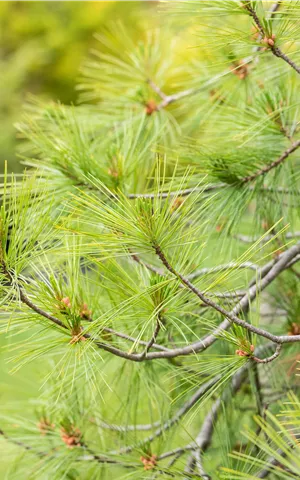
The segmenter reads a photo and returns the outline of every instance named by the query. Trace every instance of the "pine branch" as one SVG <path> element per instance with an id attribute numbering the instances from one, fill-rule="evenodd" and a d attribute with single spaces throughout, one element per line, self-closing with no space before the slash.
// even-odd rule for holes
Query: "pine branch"
<path id="1" fill-rule="evenodd" d="M 163 93 L 161 89 L 150 79 L 148 79 L 148 82 L 152 89 L 162 100 L 166 100 L 167 96 L 167 95 Z"/>
<path id="2" fill-rule="evenodd" d="M 35 450 L 35 448 L 11 437 L 6 434 L 1 428 L 0 430 L 0 436 L 1 436 L 10 443 L 11 443 L 24 449 L 40 457 L 44 457 L 49 455 L 49 452 L 43 452 Z"/>
<path id="3" fill-rule="evenodd" d="M 264 410 L 263 403 L 263 399 L 262 386 L 259 372 L 258 365 L 254 365 L 253 372 L 253 380 L 255 392 L 254 391 L 256 401 L 257 413 L 260 416 L 262 416 Z M 257 430 L 257 435 L 261 434 L 260 433 L 260 429 Z"/>
<path id="4" fill-rule="evenodd" d="M 187 196 L 200 191 L 204 193 L 209 193 L 209 192 L 229 187 L 229 184 L 220 182 L 220 183 L 213 184 L 203 188 L 191 188 L 187 189 L 168 192 L 154 193 L 129 193 L 126 197 L 130 199 L 143 198 L 147 199 L 162 198 L 181 197 Z M 300 195 L 300 191 L 289 190 L 288 188 L 280 187 L 263 186 L 258 190 L 264 192 L 277 193 L 291 195 Z M 115 198 L 118 196 L 112 193 L 111 198 Z M 250 191 L 255 187 L 249 186 Z"/>
<path id="5" fill-rule="evenodd" d="M 260 20 L 255 10 L 251 5 L 249 0 L 243 0 L 243 5 L 253 19 L 260 33 L 262 39 L 266 39 L 266 43 L 268 47 L 275 57 L 280 58 L 287 63 L 300 75 L 300 67 L 295 64 L 287 55 L 283 53 L 281 49 L 275 44 L 274 38 L 268 38 L 268 34 Z"/>
<path id="6" fill-rule="evenodd" d="M 254 299 L 258 293 L 271 283 L 286 267 L 291 260 L 300 253 L 300 244 L 292 247 L 281 255 L 280 259 L 272 268 L 268 268 L 268 272 L 259 285 L 255 285 L 249 289 L 247 293 L 234 308 L 230 313 L 205 296 L 197 289 L 192 285 L 190 281 L 179 274 L 170 266 L 157 244 L 154 248 L 157 254 L 164 264 L 167 269 L 176 276 L 207 305 L 215 309 L 230 320 L 225 319 L 212 334 L 204 338 L 185 347 L 171 349 L 159 352 L 150 352 L 146 355 L 126 352 L 106 343 L 98 341 L 89 334 L 84 332 L 79 336 L 92 341 L 95 346 L 119 357 L 136 362 L 140 362 L 146 360 L 151 360 L 159 358 L 173 358 L 179 356 L 193 354 L 197 352 L 203 351 L 214 343 L 220 333 L 228 328 L 232 322 L 241 326 L 252 332 L 269 339 L 276 343 L 288 343 L 300 341 L 300 335 L 282 336 L 277 336 L 256 327 L 236 317 L 236 314 L 246 310 L 249 306 L 250 301 Z M 43 317 L 49 320 L 65 330 L 70 330 L 61 321 L 41 309 L 32 302 L 22 290 L 20 296 L 25 304 L 34 311 Z"/>
<path id="7" fill-rule="evenodd" d="M 119 460 L 112 458 L 107 457 L 109 456 L 104 455 L 100 455 L 96 453 L 91 449 L 84 443 L 83 442 L 80 446 L 86 450 L 90 455 L 84 455 L 86 456 L 79 457 L 78 461 L 96 461 L 97 463 L 111 465 L 121 466 L 125 468 L 134 469 L 140 469 L 142 468 L 141 464 L 135 463 L 129 464 L 131 463 L 125 463 Z"/>
<path id="8" fill-rule="evenodd" d="M 69 330 L 60 320 L 48 313 L 44 311 L 33 303 L 27 296 L 23 288 L 19 284 L 15 282 L 13 277 L 9 271 L 3 259 L 3 251 L 1 254 L 2 259 L 1 261 L 1 265 L 3 273 L 7 278 L 9 285 L 14 286 L 17 288 L 19 295 L 21 301 L 29 307 L 29 308 L 58 326 L 65 330 Z"/>
<path id="9" fill-rule="evenodd" d="M 271 7 L 269 11 L 269 18 L 273 18 L 275 13 L 277 12 L 282 4 L 282 0 L 278 0 L 278 1 L 274 3 Z"/>
<path id="10" fill-rule="evenodd" d="M 152 337 L 147 344 L 145 349 L 143 353 L 142 354 L 142 358 L 145 358 L 147 355 L 149 351 L 154 344 L 160 331 L 161 327 L 161 325 L 163 321 L 159 313 L 157 316 L 156 326 L 153 333 Z"/>
<path id="11" fill-rule="evenodd" d="M 269 19 L 272 19 L 278 10 L 281 5 L 281 0 L 279 0 L 272 5 L 269 11 Z M 253 51 L 256 52 L 257 52 L 261 51 L 263 47 L 259 46 L 254 47 Z M 261 33 L 259 33 L 257 38 L 256 39 L 257 42 L 259 42 L 262 40 L 262 36 Z M 259 58 L 258 56 L 256 59 L 256 62 L 258 62 Z"/>
<path id="12" fill-rule="evenodd" d="M 251 262 L 246 262 L 238 263 L 234 262 L 230 262 L 226 264 L 217 265 L 213 267 L 207 267 L 197 270 L 191 274 L 186 277 L 190 280 L 209 274 L 214 274 L 221 271 L 226 271 L 230 269 L 251 269 L 257 271 L 259 268 L 259 266 Z M 131 253 L 131 257 L 138 263 L 143 266 L 150 271 L 160 276 L 165 277 L 166 273 L 165 271 L 145 262 L 137 255 Z M 259 237 L 255 240 L 251 241 L 250 237 L 244 237 L 247 239 L 247 243 L 253 243 L 259 239 Z M 217 292 L 212 295 L 217 296 L 227 296 L 223 293 L 218 294 Z M 297 232 L 293 235 L 300 236 L 300 231 L 298 235 Z M 273 237 L 269 236 L 269 240 Z M 242 295 L 242 293 L 238 293 L 238 295 Z M 228 294 L 230 296 L 232 295 Z"/>
<path id="13" fill-rule="evenodd" d="M 286 336 L 276 336 L 260 328 L 258 328 L 240 319 L 236 316 L 235 309 L 230 312 L 226 311 L 225 309 L 208 298 L 187 279 L 173 268 L 168 262 L 159 245 L 155 244 L 152 246 L 166 268 L 178 278 L 180 279 L 183 284 L 205 303 L 213 308 L 232 322 L 258 335 L 273 341 L 275 343 L 287 343 L 300 341 L 300 335 Z M 284 269 L 287 263 L 300 253 L 300 243 L 299 243 L 287 251 L 284 260 L 282 259 L 273 267 L 276 272 L 276 276 L 273 272 L 272 280 Z M 250 291 L 248 291 L 246 296 L 250 296 Z M 255 295 L 257 293 L 255 288 Z M 242 302 L 245 297 L 243 297 Z"/>
<path id="14" fill-rule="evenodd" d="M 123 333 L 119 332 L 116 331 L 108 327 L 103 327 L 103 332 L 111 334 L 126 340 L 130 342 L 135 344 L 139 344 L 144 346 L 148 346 L 148 342 L 141 340 Z M 168 351 L 171 350 L 164 346 L 154 343 L 150 347 L 163 351 Z"/>
<path id="15" fill-rule="evenodd" d="M 240 263 L 232 262 L 228 262 L 230 263 L 217 265 L 214 267 L 207 267 L 197 270 L 191 274 L 190 274 L 186 277 L 190 280 L 192 280 L 201 276 L 209 274 L 213 274 L 222 271 L 226 271 L 232 268 L 233 269 L 249 269 L 257 271 L 259 268 L 259 266 L 251 262 L 244 262 Z M 299 231 L 299 235 L 300 237 L 300 233 Z M 250 243 L 254 243 L 254 240 L 253 242 Z"/>
<path id="16" fill-rule="evenodd" d="M 217 375 L 216 377 L 202 385 L 181 407 L 174 415 L 157 429 L 153 434 L 142 440 L 139 444 L 130 446 L 124 447 L 117 451 L 109 452 L 112 454 L 119 454 L 130 453 L 139 446 L 145 444 L 150 443 L 154 440 L 159 437 L 176 424 L 180 421 L 182 417 L 186 415 L 199 400 L 220 380 L 221 376 Z"/>
<path id="17" fill-rule="evenodd" d="M 161 198 L 184 197 L 197 192 L 209 192 L 228 186 L 224 183 L 218 183 L 216 184 L 210 184 L 204 187 L 197 188 L 197 187 L 190 188 L 174 191 L 169 192 L 151 193 L 139 193 L 135 194 L 131 193 L 127 195 L 127 198 L 132 199 L 141 198 L 148 199 Z"/>
<path id="18" fill-rule="evenodd" d="M 241 181 L 242 183 L 246 183 L 250 182 L 254 180 L 258 177 L 262 175 L 264 175 L 274 168 L 275 168 L 281 164 L 288 158 L 290 154 L 297 150 L 300 146 L 300 140 L 299 140 L 295 142 L 277 159 L 270 164 L 266 166 L 254 173 L 248 176 L 244 177 Z"/>
<path id="19" fill-rule="evenodd" d="M 265 364 L 274 361 L 280 354 L 282 348 L 282 344 L 280 343 L 278 343 L 276 349 L 276 350 L 273 355 L 270 356 L 263 359 L 258 358 L 258 357 L 253 355 L 251 358 L 251 360 L 255 361 L 257 363 Z"/>
<path id="20" fill-rule="evenodd" d="M 258 241 L 260 237 L 260 236 L 255 237 L 251 237 L 246 235 L 237 234 L 233 237 L 245 243 L 253 243 Z M 287 240 L 300 237 L 300 231 L 295 231 L 297 232 L 286 232 L 285 237 Z M 273 238 L 273 235 L 267 235 L 262 238 L 262 242 L 260 243 L 265 243 L 269 241 Z"/>
<path id="21" fill-rule="evenodd" d="M 170 457 L 177 456 L 177 458 L 188 451 L 192 451 L 194 452 L 189 459 L 185 472 L 192 473 L 196 465 L 198 466 L 200 475 L 206 476 L 210 478 L 203 469 L 201 460 L 201 456 L 210 446 L 215 427 L 219 414 L 219 412 L 224 402 L 225 402 L 238 392 L 246 378 L 245 373 L 251 368 L 251 364 L 246 363 L 232 378 L 230 387 L 226 389 L 222 396 L 214 402 L 209 412 L 203 422 L 199 433 L 194 441 L 185 446 L 176 448 L 171 451 L 162 454 L 157 458 L 160 460 Z M 270 343 L 260 346 L 257 350 L 259 354 L 261 354 L 275 347 Z"/>
<path id="22" fill-rule="evenodd" d="M 203 467 L 202 462 L 202 456 L 204 452 L 208 449 L 211 443 L 216 423 L 221 409 L 224 401 L 226 401 L 226 396 L 228 399 L 228 392 L 225 392 L 225 394 L 214 402 L 209 412 L 205 418 L 200 431 L 196 438 L 194 445 L 194 453 L 191 455 L 194 459 L 193 466 L 189 471 L 193 471 L 196 466 L 200 475 L 206 480 L 210 480 L 211 478 L 206 472 Z M 230 392 L 230 398 L 238 392 L 242 385 L 245 379 L 245 374 L 246 368 L 243 368 L 233 377 Z"/>
<path id="23" fill-rule="evenodd" d="M 147 263 L 140 259 L 140 258 L 137 254 L 131 253 L 130 254 L 131 256 L 134 261 L 143 266 L 148 270 L 160 276 L 165 276 L 165 274 L 163 270 L 156 267 L 148 263 Z"/>

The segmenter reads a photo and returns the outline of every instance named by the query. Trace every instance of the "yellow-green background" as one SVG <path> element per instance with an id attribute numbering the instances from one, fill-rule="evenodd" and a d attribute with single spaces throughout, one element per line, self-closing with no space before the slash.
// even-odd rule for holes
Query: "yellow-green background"
<path id="1" fill-rule="evenodd" d="M 0 170 L 3 171 L 4 160 L 8 161 L 9 171 L 20 171 L 21 167 L 16 156 L 16 132 L 14 125 L 19 119 L 25 102 L 30 94 L 68 104 L 76 102 L 77 95 L 75 87 L 78 79 L 80 65 L 89 52 L 96 44 L 93 34 L 103 31 L 112 21 L 121 20 L 132 32 L 134 36 L 139 34 L 138 24 L 145 22 L 153 25 L 157 20 L 157 2 L 151 1 L 86 2 L 52 1 L 26 2 L 22 1 L 18 2 L 2 1 L 0 7 L 0 119 L 1 126 L 0 137 Z"/>
<path id="2" fill-rule="evenodd" d="M 130 28 L 133 35 L 139 36 L 138 24 L 145 22 L 154 25 L 157 20 L 157 2 L 75 2 L 61 1 L 19 2 L 1 1 L 0 7 L 0 174 L 4 169 L 4 161 L 8 160 L 8 171 L 19 172 L 23 170 L 17 152 L 18 141 L 14 124 L 20 120 L 27 98 L 31 95 L 68 104 L 77 102 L 76 86 L 82 61 L 97 44 L 93 34 L 104 30 L 111 23 L 119 19 Z M 11 410 L 17 412 L 22 401 L 33 399 L 39 395 L 40 377 L 35 365 L 30 364 L 11 376 L 10 371 L 15 365 L 7 361 L 12 355 L 5 352 L 5 335 L 0 335 L 0 412 Z M 22 454 L 21 449 L 1 440 L 0 467 L 0 478 L 10 478 L 12 466 L 16 455 Z M 28 420 L 32 415 L 31 410 L 28 414 Z"/>

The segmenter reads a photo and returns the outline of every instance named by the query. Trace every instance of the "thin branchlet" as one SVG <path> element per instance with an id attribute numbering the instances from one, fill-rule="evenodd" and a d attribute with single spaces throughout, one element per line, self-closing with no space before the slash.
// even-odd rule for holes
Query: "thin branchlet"
<path id="1" fill-rule="evenodd" d="M 266 43 L 269 49 L 273 54 L 275 56 L 283 60 L 300 75 L 300 67 L 277 46 L 273 38 L 268 39 L 268 33 L 264 27 L 255 10 L 251 4 L 250 0 L 244 0 L 242 3 L 244 7 L 249 13 L 257 27 L 262 38 L 267 40 Z M 280 4 L 276 5 L 276 11 Z"/>
<path id="2" fill-rule="evenodd" d="M 300 147 L 300 140 L 299 140 L 295 142 L 292 145 L 282 153 L 279 158 L 273 161 L 273 162 L 252 174 L 245 177 L 240 181 L 243 183 L 247 183 L 251 182 L 261 176 L 266 174 L 271 170 L 277 167 L 283 163 L 290 155 Z"/>
<path id="3" fill-rule="evenodd" d="M 206 296 L 185 277 L 174 269 L 167 260 L 162 250 L 158 244 L 154 244 L 153 247 L 157 255 L 161 260 L 167 270 L 180 279 L 182 283 L 198 297 L 203 302 L 214 309 L 231 322 L 242 327 L 251 332 L 268 339 L 278 344 L 296 342 L 300 341 L 300 335 L 282 336 L 278 336 L 260 328 L 256 327 L 237 317 L 235 309 L 228 311 Z M 287 263 L 300 253 L 300 243 L 290 248 L 286 254 L 285 258 L 280 260 L 275 266 L 274 268 L 279 274 Z M 249 290 L 247 295 L 249 295 Z"/>

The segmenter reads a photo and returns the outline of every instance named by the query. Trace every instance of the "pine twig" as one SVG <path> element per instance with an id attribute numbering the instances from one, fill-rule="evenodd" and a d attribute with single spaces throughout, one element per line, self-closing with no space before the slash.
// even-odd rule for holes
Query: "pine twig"
<path id="1" fill-rule="evenodd" d="M 248 236 L 246 235 L 238 234 L 233 237 L 245 243 L 253 243 L 258 241 L 260 237 L 261 236 L 255 237 Z M 300 237 L 300 231 L 295 231 L 297 232 L 287 232 L 285 236 L 286 240 Z M 273 238 L 273 235 L 267 235 L 262 238 L 262 242 L 260 243 L 265 243 L 269 241 Z"/>
<path id="2" fill-rule="evenodd" d="M 49 453 L 45 452 L 36 451 L 33 447 L 13 438 L 8 436 L 1 428 L 0 431 L 0 436 L 1 436 L 10 443 L 11 443 L 22 448 L 29 452 L 31 452 L 36 455 L 40 457 L 44 457 L 49 455 Z"/>
<path id="3" fill-rule="evenodd" d="M 210 445 L 216 422 L 218 418 L 220 408 L 222 407 L 223 402 L 238 392 L 246 378 L 245 373 L 251 368 L 251 364 L 246 364 L 232 377 L 231 386 L 223 393 L 222 397 L 216 400 L 213 404 L 209 412 L 205 418 L 199 433 L 194 441 L 183 447 L 177 448 L 169 452 L 164 453 L 157 458 L 160 460 L 170 457 L 176 456 L 177 458 L 188 451 L 192 450 L 194 452 L 189 459 L 186 467 L 185 472 L 192 473 L 196 465 L 198 466 L 200 475 L 209 477 L 203 469 L 201 459 L 201 455 L 207 450 Z M 269 343 L 258 347 L 258 352 L 259 354 L 263 353 L 270 348 L 274 348 L 273 343 Z M 195 452 L 198 452 L 197 456 L 195 458 Z"/>
<path id="4" fill-rule="evenodd" d="M 195 187 L 168 192 L 150 193 L 129 193 L 126 198 L 132 199 L 141 198 L 146 199 L 163 198 L 182 197 L 187 196 L 193 193 L 200 192 L 210 192 L 224 187 L 228 184 L 222 183 L 218 183 L 214 184 L 209 184 L 206 186 L 201 188 Z"/>
<path id="5" fill-rule="evenodd" d="M 269 363 L 276 359 L 280 354 L 282 348 L 282 344 L 278 343 L 276 349 L 276 350 L 273 355 L 270 356 L 263 359 L 261 359 L 253 355 L 251 358 L 254 362 L 264 364 Z"/>
<path id="6" fill-rule="evenodd" d="M 213 387 L 220 379 L 220 375 L 217 375 L 216 377 L 202 385 L 182 406 L 175 414 L 158 428 L 154 433 L 141 441 L 139 445 L 143 444 L 151 443 L 152 441 L 160 436 L 174 425 L 178 423 L 181 418 L 188 413 L 201 397 L 206 394 L 209 389 Z M 120 454 L 129 453 L 133 451 L 138 445 L 133 445 L 131 446 L 124 447 L 117 451 L 109 452 L 112 454 Z"/>
<path id="7" fill-rule="evenodd" d="M 124 359 L 136 362 L 147 361 L 162 358 L 168 359 L 180 356 L 190 355 L 205 350 L 215 342 L 219 334 L 230 327 L 231 322 L 235 323 L 252 332 L 258 335 L 266 338 L 276 343 L 290 343 L 300 341 L 300 335 L 296 335 L 276 336 L 262 329 L 256 327 L 238 318 L 237 314 L 248 309 L 250 303 L 257 295 L 261 291 L 269 285 L 300 253 L 300 243 L 292 247 L 281 255 L 278 261 L 272 266 L 267 265 L 267 271 L 264 277 L 256 284 L 249 288 L 246 294 L 236 305 L 233 310 L 229 312 L 205 296 L 187 279 L 178 273 L 170 266 L 158 245 L 154 246 L 155 251 L 168 270 L 181 280 L 181 282 L 197 295 L 204 303 L 210 306 L 226 317 L 216 329 L 213 333 L 189 345 L 164 351 L 149 352 L 145 357 L 141 354 L 125 352 L 109 344 L 99 341 L 87 333 L 83 333 L 79 336 L 91 341 L 96 346 L 101 349 Z M 69 332 L 69 329 L 58 319 L 34 304 L 27 296 L 23 290 L 18 286 L 22 300 L 29 308 L 58 326 Z M 263 277 L 263 267 L 260 272 L 260 276 Z M 2 268 L 7 270 L 5 264 Z M 10 282 L 13 278 L 9 276 Z"/>
<path id="8" fill-rule="evenodd" d="M 142 357 L 146 357 L 149 351 L 155 342 L 159 333 L 161 328 L 162 320 L 160 314 L 158 314 L 156 324 L 152 337 L 147 344 L 145 349 L 143 353 L 142 352 Z"/>
<path id="9" fill-rule="evenodd" d="M 282 51 L 278 46 L 277 47 L 275 43 L 272 39 L 272 43 L 268 43 L 268 47 L 273 54 L 275 56 L 279 58 L 280 58 L 287 63 L 299 74 L 300 74 L 300 67 L 296 65 L 294 61 L 293 61 L 285 54 Z M 251 5 L 249 1 L 249 0 L 248 0 L 242 2 L 244 7 L 249 13 L 256 25 L 259 31 L 262 38 L 268 38 L 267 33 L 260 20 L 255 10 Z"/>
<path id="10" fill-rule="evenodd" d="M 300 341 L 300 335 L 288 336 L 276 336 L 263 329 L 256 327 L 242 320 L 237 317 L 234 310 L 229 312 L 206 296 L 185 277 L 178 272 L 170 265 L 158 244 L 154 244 L 153 247 L 156 253 L 166 268 L 178 278 L 179 278 L 184 285 L 205 303 L 213 308 L 218 312 L 224 316 L 230 321 L 258 335 L 266 338 L 276 343 L 283 343 L 296 342 Z M 289 260 L 300 253 L 300 243 L 290 248 L 288 258 Z M 277 264 L 277 270 L 281 270 L 280 260 Z M 247 291 L 247 296 L 250 294 Z"/>
<path id="11" fill-rule="evenodd" d="M 258 177 L 262 175 L 264 175 L 274 168 L 275 168 L 281 164 L 288 158 L 290 154 L 297 150 L 300 146 L 300 140 L 299 140 L 295 142 L 294 142 L 288 149 L 283 152 L 281 156 L 270 164 L 266 166 L 254 173 L 245 177 L 241 180 L 241 183 L 246 183 L 250 182 L 254 180 Z"/>

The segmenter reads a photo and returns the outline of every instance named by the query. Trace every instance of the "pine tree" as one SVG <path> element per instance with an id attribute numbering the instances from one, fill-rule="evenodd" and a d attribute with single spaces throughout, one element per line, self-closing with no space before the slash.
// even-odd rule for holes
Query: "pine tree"
<path id="1" fill-rule="evenodd" d="M 5 173 L 2 188 L 1 227 L 1 324 L 7 336 L 13 373 L 26 378 L 33 397 L 10 404 L 1 412 L 1 449 L 14 455 L 7 478 L 50 479 L 250 479 L 297 479 L 300 474 L 300 409 L 297 374 L 300 334 L 300 242 L 299 137 L 300 5 L 297 1 L 201 1 L 158 4 L 161 28 L 153 30 L 140 18 L 141 41 L 137 42 L 121 23 L 113 23 L 99 39 L 100 46 L 82 66 L 79 106 L 32 102 L 17 126 L 21 137 L 21 158 L 27 169 L 21 179 Z"/>

